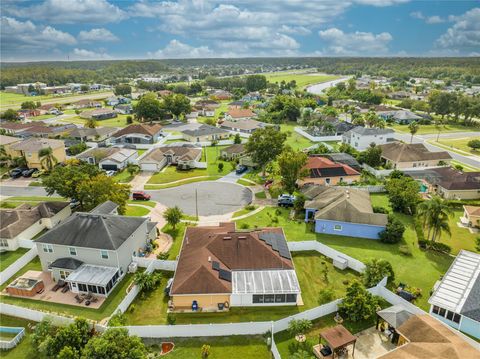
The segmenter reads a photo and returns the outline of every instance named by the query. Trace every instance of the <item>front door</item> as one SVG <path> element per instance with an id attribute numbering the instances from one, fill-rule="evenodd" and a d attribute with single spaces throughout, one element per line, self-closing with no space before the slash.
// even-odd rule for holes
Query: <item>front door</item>
<path id="1" fill-rule="evenodd" d="M 79 292 L 78 289 L 77 283 L 70 282 L 69 284 L 70 288 L 70 289 L 73 293 L 77 293 Z"/>

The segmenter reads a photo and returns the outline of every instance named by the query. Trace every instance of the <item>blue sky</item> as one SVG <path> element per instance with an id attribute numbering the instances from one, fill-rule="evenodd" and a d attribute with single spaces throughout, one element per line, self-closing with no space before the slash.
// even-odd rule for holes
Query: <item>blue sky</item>
<path id="1" fill-rule="evenodd" d="M 480 1 L 346 0 L 259 0 L 229 0 L 225 1 L 199 0 L 158 1 L 150 0 L 46 0 L 40 1 L 2 0 L 1 37 L 1 61 L 78 60 L 117 59 L 231 57 L 262 56 L 480 56 Z"/>

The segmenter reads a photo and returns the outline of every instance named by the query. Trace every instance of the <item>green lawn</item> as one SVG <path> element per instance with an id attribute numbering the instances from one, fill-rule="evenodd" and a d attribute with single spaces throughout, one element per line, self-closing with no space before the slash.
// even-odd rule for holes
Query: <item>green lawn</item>
<path id="1" fill-rule="evenodd" d="M 333 248 L 364 262 L 374 258 L 383 258 L 389 261 L 394 269 L 397 282 L 402 282 L 414 287 L 422 288 L 423 296 L 418 299 L 416 304 L 424 310 L 428 310 L 428 295 L 434 284 L 446 271 L 454 259 L 450 256 L 431 251 L 423 251 L 418 248 L 412 217 L 396 213 L 394 214 L 404 223 L 406 229 L 402 243 L 389 245 L 373 240 L 314 233 L 310 225 L 301 220 L 288 220 L 289 209 L 267 207 L 254 216 L 241 220 L 236 221 L 239 226 L 246 224 L 249 228 L 271 226 L 282 227 L 289 241 L 317 240 Z M 372 205 L 389 208 L 388 201 L 384 194 L 374 195 L 372 197 Z M 407 245 L 411 252 L 412 256 L 405 256 L 400 252 L 399 245 Z"/>
<path id="2" fill-rule="evenodd" d="M 458 151 L 466 152 L 475 155 L 480 156 L 480 151 L 475 151 L 467 145 L 469 141 L 476 138 L 472 136 L 470 137 L 450 139 L 448 138 L 443 139 L 440 135 L 439 141 L 428 141 L 432 143 L 432 144 L 441 146 L 443 148 L 448 149 L 454 151 Z"/>
<path id="3" fill-rule="evenodd" d="M 173 242 L 172 246 L 169 251 L 169 255 L 168 259 L 173 260 L 175 260 L 178 255 L 179 255 L 182 243 L 185 230 L 187 226 L 187 224 L 183 222 L 179 224 L 178 224 L 174 230 L 169 224 L 165 225 L 162 229 L 162 232 L 169 234 L 173 238 Z"/>
<path id="4" fill-rule="evenodd" d="M 280 84 L 281 81 L 289 82 L 295 79 L 297 86 L 297 88 L 300 89 L 304 88 L 309 85 L 314 84 L 330 81 L 338 78 L 338 76 L 313 73 L 298 73 L 280 72 L 266 73 L 265 75 L 268 81 L 272 83 L 276 83 Z"/>
<path id="5" fill-rule="evenodd" d="M 450 162 L 452 166 L 458 165 L 462 166 L 464 172 L 480 172 L 480 168 L 475 167 L 470 165 L 468 165 L 462 162 L 454 160 L 451 160 Z"/>
<path id="6" fill-rule="evenodd" d="M 162 189 L 175 187 L 186 184 L 191 183 L 207 181 L 212 181 L 217 180 L 221 177 L 217 176 L 206 176 L 208 177 L 194 178 L 187 178 L 183 180 L 180 182 L 161 184 L 146 184 L 144 187 L 145 190 L 149 190 Z"/>
<path id="7" fill-rule="evenodd" d="M 137 151 L 138 157 L 139 157 L 148 150 L 144 149 L 137 149 Z"/>
<path id="8" fill-rule="evenodd" d="M 442 136 L 442 133 L 451 132 L 467 132 L 478 131 L 478 128 L 460 125 L 461 124 L 447 124 L 442 126 L 441 125 L 440 140 Z M 429 125 L 420 125 L 418 130 L 417 135 L 430 134 L 437 134 L 438 130 L 434 124 Z M 399 132 L 410 133 L 407 125 L 401 125 L 395 124 L 390 127 Z"/>
<path id="9" fill-rule="evenodd" d="M 295 132 L 293 129 L 299 125 L 293 122 L 287 124 L 281 124 L 280 127 L 282 132 L 287 132 L 288 136 L 285 143 L 291 147 L 296 150 L 301 150 L 309 147 L 315 144 L 303 136 Z"/>
<path id="10" fill-rule="evenodd" d="M 210 350 L 209 359 L 243 359 L 247 358 L 266 359 L 271 359 L 271 354 L 266 344 L 266 340 L 260 336 L 227 336 L 225 337 L 186 338 L 170 338 L 165 340 L 175 343 L 174 350 L 168 354 L 168 358 L 179 359 L 201 358 L 201 349 L 204 344 L 210 345 Z M 161 350 L 157 345 L 149 349 L 157 353 Z"/>
<path id="11" fill-rule="evenodd" d="M 32 202 L 53 201 L 66 201 L 66 199 L 61 197 L 40 196 L 14 196 L 8 198 L 8 201 L 13 201 Z"/>
<path id="12" fill-rule="evenodd" d="M 128 200 L 127 203 L 132 204 L 139 204 L 154 208 L 157 204 L 157 202 L 151 201 L 132 200 L 131 200 Z"/>
<path id="13" fill-rule="evenodd" d="M 0 295 L 0 302 L 43 311 L 47 311 L 57 313 L 61 315 L 72 316 L 78 316 L 98 321 L 111 315 L 116 308 L 123 299 L 129 286 L 133 279 L 133 274 L 128 273 L 116 287 L 108 297 L 101 307 L 97 309 L 89 308 L 85 306 L 76 306 L 24 298 L 12 297 L 5 295 Z M 16 273 L 12 278 L 0 287 L 1 292 L 14 279 L 22 275 L 29 270 L 41 271 L 40 259 L 37 257 L 30 262 Z"/>
<path id="14" fill-rule="evenodd" d="M 129 125 L 126 121 L 126 119 L 128 115 L 119 114 L 116 118 L 114 118 L 103 120 L 98 120 L 97 122 L 98 126 L 107 127 L 125 127 Z M 71 123 L 83 125 L 84 125 L 86 120 L 82 118 L 79 116 L 74 116 L 76 117 L 71 117 L 65 120 Z M 139 122 L 133 121 L 133 123 L 137 123 Z"/>
<path id="15" fill-rule="evenodd" d="M 461 249 L 470 250 L 468 251 L 477 252 L 476 247 L 476 243 L 475 241 L 478 235 L 479 234 L 472 234 L 468 229 L 459 227 L 457 224 L 460 220 L 463 215 L 463 210 L 455 210 L 453 216 L 449 218 L 449 222 L 451 233 L 451 237 L 447 234 L 442 234 L 439 241 L 448 245 L 452 248 L 452 254 L 456 255 Z"/>
<path id="16" fill-rule="evenodd" d="M 134 175 L 132 176 L 125 168 L 124 170 L 117 172 L 113 177 L 115 180 L 121 183 L 128 183 L 136 176 Z"/>
<path id="17" fill-rule="evenodd" d="M 260 199 L 265 199 L 266 197 L 266 193 L 263 191 L 259 192 L 256 192 L 255 194 L 255 198 Z"/>
<path id="18" fill-rule="evenodd" d="M 217 313 L 178 313 L 174 315 L 177 324 L 200 323 L 221 323 L 255 321 L 277 320 L 286 316 L 310 309 L 321 304 L 320 292 L 328 287 L 333 291 L 332 296 L 327 302 L 344 296 L 348 284 L 360 276 L 351 270 L 341 270 L 334 268 L 332 262 L 315 252 L 305 252 L 293 255 L 293 260 L 302 292 L 303 306 L 259 307 L 232 307 L 229 312 Z M 145 298 L 137 297 L 134 302 L 134 311 L 127 311 L 128 323 L 132 325 L 145 325 L 166 323 L 166 312 L 168 299 L 163 292 L 167 278 L 173 275 L 173 273 L 166 273 L 159 288 L 145 296 Z M 326 268 L 328 283 L 321 272 Z M 181 241 L 179 235 L 174 241 Z"/>
<path id="19" fill-rule="evenodd" d="M 137 206 L 127 205 L 126 207 L 126 211 L 125 215 L 128 216 L 138 216 L 140 217 L 148 215 L 150 211 L 148 209 L 141 207 Z"/>
<path id="20" fill-rule="evenodd" d="M 235 218 L 249 213 L 253 211 L 259 207 L 257 206 L 253 205 L 255 206 L 246 206 L 242 209 L 237 211 L 233 214 L 232 218 Z"/>
<path id="21" fill-rule="evenodd" d="M 0 252 L 0 271 L 2 271 L 12 264 L 13 263 L 27 252 L 28 252 L 28 249 L 22 248 L 18 248 L 17 250 L 13 251 Z"/>
<path id="22" fill-rule="evenodd" d="M 239 179 L 238 179 L 236 183 L 237 183 L 244 186 L 255 186 L 255 183 L 253 183 L 249 181 L 245 180 L 241 178 Z"/>
<path id="23" fill-rule="evenodd" d="M 14 317 L 4 315 L 0 315 L 0 322 L 2 326 L 17 327 L 25 327 L 26 333 L 24 337 L 16 347 L 10 350 L 6 351 L 2 351 L 0 357 L 7 359 L 41 359 L 45 358 L 37 349 L 33 344 L 31 338 L 32 330 L 29 329 L 28 324 L 33 325 L 37 324 L 35 322 L 31 322 L 26 320 Z"/>
<path id="24" fill-rule="evenodd" d="M 227 146 L 210 146 L 203 149 L 201 161 L 207 161 L 207 169 L 198 169 L 198 168 L 186 171 L 177 171 L 176 166 L 169 166 L 162 171 L 153 175 L 148 182 L 148 184 L 164 184 L 180 180 L 187 179 L 194 177 L 207 176 L 204 178 L 219 178 L 227 174 L 232 171 L 230 163 L 219 159 L 218 158 L 222 149 Z M 218 166 L 219 163 L 223 163 L 224 166 L 222 171 L 219 171 Z"/>

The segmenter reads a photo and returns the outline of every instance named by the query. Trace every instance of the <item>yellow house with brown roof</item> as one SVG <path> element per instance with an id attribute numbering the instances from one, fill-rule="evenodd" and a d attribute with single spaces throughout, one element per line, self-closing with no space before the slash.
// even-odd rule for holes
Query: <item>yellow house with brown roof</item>
<path id="1" fill-rule="evenodd" d="M 464 211 L 464 217 L 460 219 L 463 223 L 470 227 L 476 227 L 480 228 L 480 207 L 476 206 L 463 205 Z"/>
<path id="2" fill-rule="evenodd" d="M 42 159 L 39 155 L 39 151 L 43 149 L 50 148 L 52 149 L 53 155 L 59 164 L 66 160 L 66 155 L 64 142 L 60 140 L 41 138 L 33 138 L 33 137 L 13 144 L 9 146 L 10 155 L 14 158 L 24 156 L 26 160 L 28 168 L 33 168 L 40 169 L 44 168 L 41 162 Z"/>
<path id="3" fill-rule="evenodd" d="M 2 146 L 4 148 L 7 155 L 13 158 L 15 153 L 10 149 L 11 145 L 15 144 L 21 141 L 21 139 L 19 138 L 10 136 L 0 135 L 0 146 Z"/>

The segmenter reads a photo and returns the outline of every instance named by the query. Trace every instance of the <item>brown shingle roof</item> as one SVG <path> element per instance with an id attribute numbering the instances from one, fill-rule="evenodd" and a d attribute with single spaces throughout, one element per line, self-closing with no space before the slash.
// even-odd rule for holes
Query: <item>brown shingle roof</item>
<path id="1" fill-rule="evenodd" d="M 54 149 L 64 147 L 64 142 L 60 140 L 49 139 L 41 138 L 30 138 L 21 142 L 13 144 L 11 148 L 15 150 L 26 151 L 38 151 L 45 148 L 50 148 Z"/>
<path id="2" fill-rule="evenodd" d="M 254 270 L 277 269 L 293 269 L 292 260 L 283 257 L 264 241 L 260 240 L 259 236 L 263 233 L 274 233 L 285 238 L 281 228 L 267 228 L 246 232 L 235 232 L 235 223 L 223 223 L 217 226 L 188 227 L 185 234 L 171 291 L 172 295 L 185 294 L 214 294 L 231 293 L 232 289 L 231 282 L 219 278 L 219 272 L 212 268 L 212 262 L 218 262 L 222 270 Z"/>
<path id="3" fill-rule="evenodd" d="M 403 162 L 435 160 L 450 160 L 451 158 L 450 154 L 446 151 L 434 152 L 430 152 L 424 145 L 420 143 L 416 144 L 408 144 L 400 142 L 394 142 L 383 145 L 379 145 L 382 150 L 382 157 L 383 157 L 395 163 Z"/>
<path id="4" fill-rule="evenodd" d="M 114 137 L 119 137 L 123 135 L 130 134 L 142 134 L 146 135 L 153 136 L 162 130 L 162 126 L 158 124 L 146 125 L 148 124 L 132 124 L 122 129 L 114 134 Z"/>
<path id="5" fill-rule="evenodd" d="M 222 148 L 222 152 L 224 152 L 228 154 L 237 154 L 245 152 L 245 146 L 242 144 L 234 144 L 230 146 L 223 149 Z"/>
<path id="6" fill-rule="evenodd" d="M 201 154 L 202 150 L 199 148 L 184 146 L 167 146 L 154 149 L 145 155 L 140 162 L 160 162 L 164 159 L 165 155 L 170 154 L 175 157 L 179 156 L 178 157 L 182 160 L 194 160 L 198 158 Z"/>
<path id="7" fill-rule="evenodd" d="M 20 138 L 10 136 L 0 135 L 0 145 L 6 145 L 17 142 L 21 140 Z"/>
<path id="8" fill-rule="evenodd" d="M 266 126 L 266 124 L 262 123 L 262 122 L 251 119 L 243 119 L 245 120 L 232 121 L 228 120 L 224 120 L 221 125 L 221 127 L 226 128 L 231 128 L 235 129 L 246 130 L 248 131 L 257 129 L 262 128 Z"/>
<path id="9" fill-rule="evenodd" d="M 476 216 L 480 216 L 480 207 L 476 206 L 473 206 L 465 205 L 463 206 L 466 212 L 470 215 Z"/>
<path id="10" fill-rule="evenodd" d="M 425 178 L 429 183 L 436 184 L 445 189 L 450 190 L 471 190 L 480 189 L 480 172 L 464 172 L 454 169 L 450 167 L 444 167 L 440 168 L 434 168 L 430 170 L 437 175 Z"/>
<path id="11" fill-rule="evenodd" d="M 228 111 L 227 114 L 233 118 L 236 118 L 253 117 L 257 115 L 252 111 L 249 109 L 232 109 Z"/>

